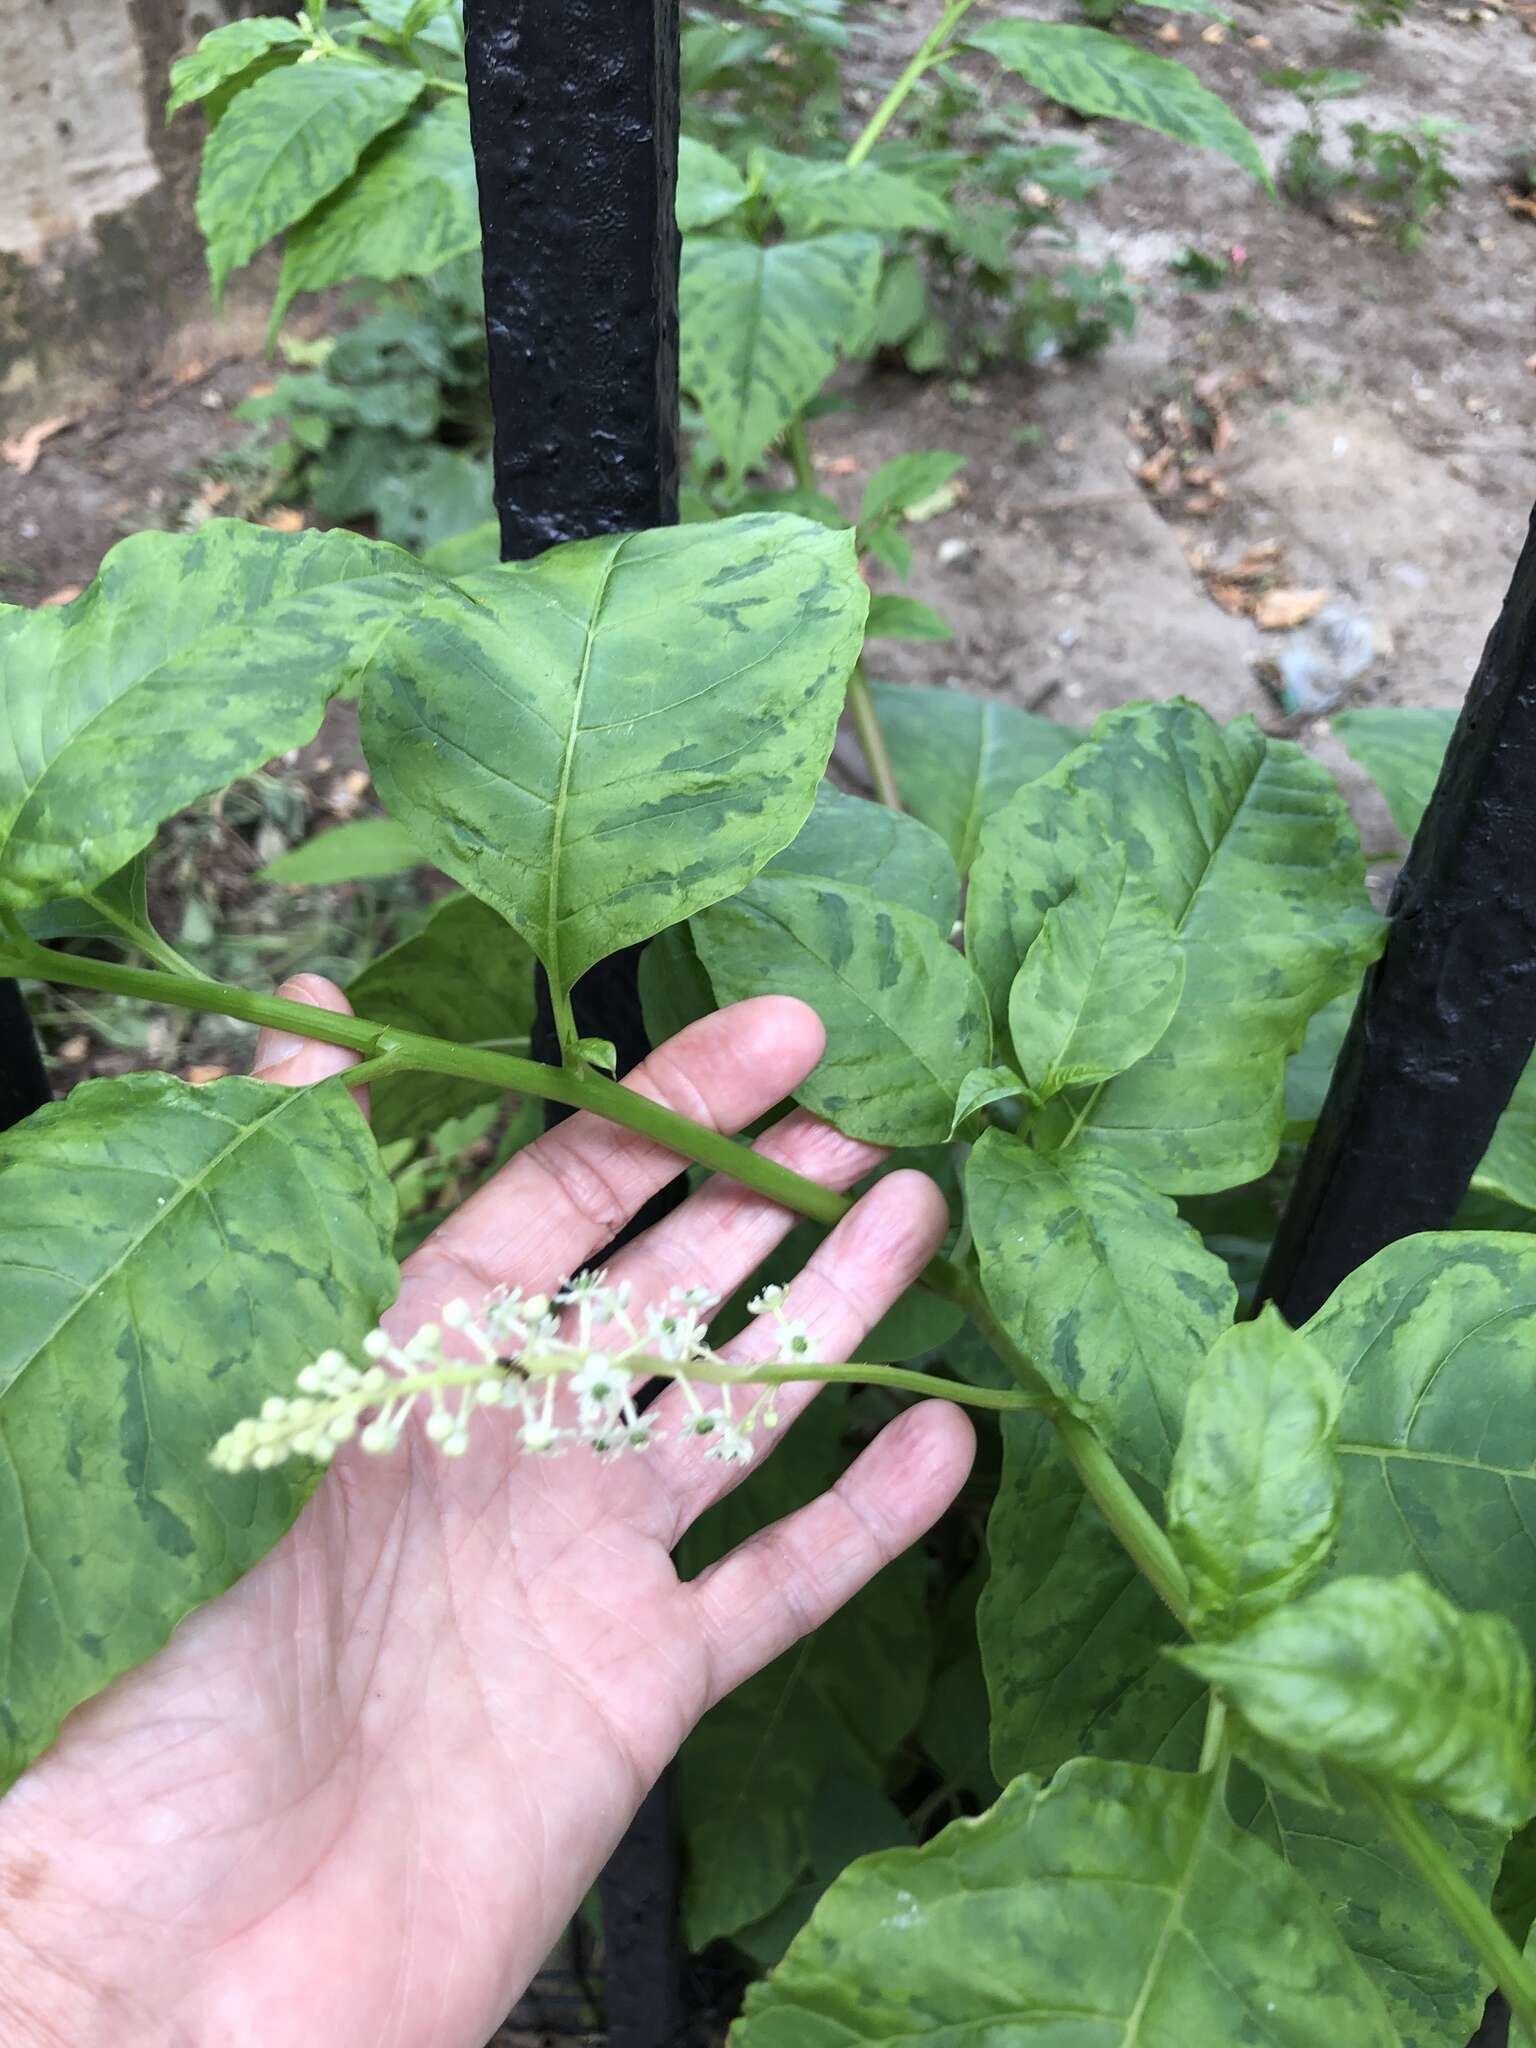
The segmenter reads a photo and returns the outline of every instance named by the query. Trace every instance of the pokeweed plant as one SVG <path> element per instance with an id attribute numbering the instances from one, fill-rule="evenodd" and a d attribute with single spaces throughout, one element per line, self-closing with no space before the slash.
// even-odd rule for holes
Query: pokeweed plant
<path id="1" fill-rule="evenodd" d="M 1187 67 L 1094 27 L 1008 18 L 977 22 L 977 0 L 946 0 L 935 23 L 852 144 L 825 155 L 780 149 L 751 109 L 841 96 L 840 56 L 850 36 L 841 0 L 754 0 L 739 22 L 693 18 L 684 33 L 685 83 L 712 137 L 685 135 L 679 157 L 681 385 L 690 402 L 691 477 L 682 508 L 690 521 L 776 507 L 843 529 L 843 512 L 818 486 L 807 427 L 840 365 L 890 344 L 930 368 L 946 353 L 927 271 L 1008 293 L 1007 334 L 1024 355 L 1091 351 L 1132 325 L 1135 303 L 1117 266 L 1012 284 L 1014 241 L 1062 196 L 1091 189 L 1070 148 L 1019 144 L 1017 104 L 1003 113 L 1008 147 L 985 124 L 967 147 L 953 146 L 957 109 L 977 110 L 976 59 L 990 60 L 992 85 L 1023 86 L 1084 116 L 1124 120 L 1223 154 L 1267 185 L 1268 174 L 1252 134 Z M 232 274 L 279 234 L 284 242 L 271 334 L 298 295 L 363 278 L 394 285 L 449 276 L 480 241 L 466 105 L 462 16 L 452 0 L 362 0 L 354 12 L 310 0 L 297 19 L 259 16 L 218 27 L 173 68 L 168 117 L 199 103 L 209 120 L 197 204 L 216 299 Z M 380 534 L 423 549 L 452 574 L 496 560 L 499 528 L 489 516 L 485 410 L 463 392 L 469 373 L 421 310 L 391 309 L 339 342 L 318 374 L 284 378 L 254 406 L 257 417 L 288 416 L 291 474 L 320 480 L 323 516 L 371 519 Z M 912 559 L 899 524 L 954 475 L 957 459 L 927 450 L 899 458 L 872 479 L 857 525 L 865 550 L 904 577 Z M 868 612 L 868 637 L 942 641 L 952 629 L 926 604 L 882 595 Z M 896 793 L 875 707 L 861 670 L 852 682 L 855 717 L 875 788 L 888 799 Z M 786 454 L 794 475 L 789 491 L 765 489 L 758 474 L 773 450 Z M 922 112 L 930 87 L 951 101 L 948 113 Z M 916 117 L 917 139 L 893 141 L 894 123 Z"/>
<path id="2" fill-rule="evenodd" d="M 47 1746 L 70 1709 L 152 1652 L 280 1538 L 342 1443 L 388 1457 L 413 1415 L 447 1456 L 499 1429 L 508 1455 L 645 1455 L 644 1379 L 681 1377 L 701 1455 L 748 1458 L 786 1378 L 945 1393 L 999 1418 L 1003 1451 L 986 1564 L 951 1616 L 948 1709 L 929 1714 L 911 1691 L 914 1559 L 803 1650 L 822 1720 L 787 1717 L 775 1666 L 708 1720 L 684 1757 L 696 1937 L 728 1932 L 777 1965 L 748 1995 L 734 2038 L 746 2048 L 1012 2036 L 1176 2047 L 1209 2041 L 1460 2048 L 1490 1981 L 1536 2026 L 1536 1973 L 1489 1902 L 1506 1844 L 1530 1821 L 1536 1414 L 1529 1397 L 1536 1252 L 1522 1229 L 1443 1231 L 1397 1243 L 1349 1278 L 1304 1329 L 1238 1316 L 1234 1267 L 1217 1254 L 1306 1123 L 1303 1038 L 1354 984 L 1382 938 L 1351 817 L 1325 771 L 1298 748 L 1175 699 L 1111 712 L 1087 735 L 943 690 L 875 685 L 907 812 L 838 792 L 823 779 L 868 603 L 851 537 L 786 514 L 561 545 L 535 561 L 450 579 L 386 543 L 211 522 L 195 535 L 130 538 L 71 606 L 0 614 L 8 720 L 0 734 L 0 972 L 297 1030 L 361 1054 L 349 1073 L 300 1089 L 142 1073 L 88 1082 L 0 1138 L 0 1551 L 5 1579 L 0 1748 L 9 1778 Z M 707 1295 L 632 1303 L 598 1274 L 573 1276 L 557 1299 L 465 1301 L 400 1346 L 377 1327 L 395 1289 L 394 1196 L 379 1148 L 513 1094 L 591 1109 L 828 1227 L 845 1199 L 610 1080 L 572 1022 L 571 988 L 616 948 L 641 942 L 652 1031 L 766 989 L 801 995 L 825 1018 L 828 1051 L 797 1096 L 842 1131 L 930 1165 L 956 1191 L 956 1234 L 865 1362 L 817 1361 L 765 1267 L 744 1309 L 779 1323 L 777 1366 L 725 1367 Z M 370 769 L 393 818 L 463 891 L 354 985 L 358 1014 L 342 1017 L 188 974 L 146 919 L 143 860 L 172 812 L 311 736 L 338 691 L 356 695 Z M 918 1718 L 970 1805 L 931 1838 L 898 1847 L 904 1823 L 859 1763 Z M 1345 732 L 1410 822 L 1444 724 L 1360 713 Z M 549 978 L 562 1064 L 545 1067 L 484 1043 L 526 1010 L 535 958 Z M 993 1787 L 958 1735 L 967 1635 L 987 1676 Z M 835 1394 L 774 1458 L 836 1456 Z M 771 1751 L 772 1815 L 753 1805 L 742 1731 Z M 116 934 L 123 960 L 43 944 L 60 929 Z M 1499 1144 L 1535 1157 L 1518 1099 Z M 1502 1169 L 1492 1183 L 1511 1204 L 1536 1192 Z M 372 1131 L 348 1088 L 372 1084 Z"/>

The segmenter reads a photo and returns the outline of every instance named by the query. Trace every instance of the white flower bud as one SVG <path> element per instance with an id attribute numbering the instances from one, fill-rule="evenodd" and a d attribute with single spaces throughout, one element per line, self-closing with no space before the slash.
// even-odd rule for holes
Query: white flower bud
<path id="1" fill-rule="evenodd" d="M 392 1341 L 387 1333 L 381 1328 L 375 1328 L 366 1335 L 362 1341 L 361 1348 L 364 1354 L 371 1359 L 378 1360 L 386 1356 L 392 1348 Z"/>
<path id="2" fill-rule="evenodd" d="M 443 1324 L 448 1328 L 453 1330 L 462 1329 L 471 1319 L 472 1312 L 469 1303 L 461 1298 L 455 1298 L 445 1303 L 441 1311 Z"/>

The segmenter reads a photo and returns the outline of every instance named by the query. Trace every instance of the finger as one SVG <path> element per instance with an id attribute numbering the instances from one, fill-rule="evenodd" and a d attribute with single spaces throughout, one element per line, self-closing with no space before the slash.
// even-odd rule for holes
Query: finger
<path id="1" fill-rule="evenodd" d="M 976 1441 L 968 1418 L 950 1402 L 924 1402 L 889 1424 L 827 1493 L 746 1541 L 705 1572 L 688 1588 L 708 1657 L 710 1704 L 715 1703 L 827 1620 L 887 1564 L 926 1532 L 956 1497 L 970 1469 Z"/>
<path id="2" fill-rule="evenodd" d="M 408 1266 L 413 1292 L 428 1300 L 441 1289 L 475 1295 L 514 1279 L 531 1290 L 547 1290 L 576 1271 L 615 1235 L 643 1203 L 678 1174 L 680 1157 L 655 1141 L 585 1111 L 558 1125 L 520 1153 L 429 1238 Z M 820 1057 L 825 1035 L 813 1010 L 794 999 L 761 996 L 700 1019 L 651 1055 L 623 1085 L 716 1130 L 733 1132 L 774 1106 L 802 1080 Z"/>
<path id="3" fill-rule="evenodd" d="M 943 1196 L 929 1177 L 911 1170 L 894 1173 L 876 1183 L 829 1235 L 790 1286 L 783 1314 L 806 1327 L 814 1360 L 831 1363 L 857 1357 L 860 1340 L 912 1283 L 942 1242 L 949 1221 Z M 656 1403 L 653 1411 L 658 1440 L 647 1454 L 668 1491 L 675 1516 L 674 1542 L 703 1511 L 739 1483 L 748 1467 L 702 1457 L 700 1440 L 685 1430 L 690 1407 L 681 1389 L 673 1388 Z M 723 1350 L 731 1362 L 777 1361 L 781 1327 L 775 1318 L 762 1316 Z M 813 1382 L 781 1389 L 776 1404 L 783 1428 L 795 1419 L 820 1390 Z M 761 1456 L 770 1453 L 779 1432 L 759 1431 L 754 1439 Z M 735 1392 L 734 1411 L 741 1415 L 754 1396 Z"/>
<path id="4" fill-rule="evenodd" d="M 800 1219 L 779 1204 L 726 1176 L 717 1175 L 613 1258 L 607 1267 L 613 1282 L 628 1282 L 635 1303 L 662 1302 L 673 1287 L 705 1286 L 722 1299 L 755 1272 Z M 882 1149 L 845 1136 L 809 1112 L 794 1111 L 758 1141 L 754 1151 L 838 1192 L 849 1188 L 882 1161 Z"/>
<path id="5" fill-rule="evenodd" d="M 290 1031 L 263 1029 L 258 1036 L 252 1063 L 252 1078 L 283 1085 L 304 1086 L 343 1072 L 357 1063 L 357 1055 L 348 1049 L 310 1040 Z M 342 990 L 322 976 L 306 972 L 285 981 L 277 991 L 278 997 L 338 1015 L 353 1015 L 351 1005 Z M 361 1107 L 367 1112 L 366 1089 L 354 1091 Z"/>

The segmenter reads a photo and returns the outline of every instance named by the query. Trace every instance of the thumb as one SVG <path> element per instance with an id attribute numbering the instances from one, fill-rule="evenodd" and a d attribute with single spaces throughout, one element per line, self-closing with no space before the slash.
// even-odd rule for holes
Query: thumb
<path id="1" fill-rule="evenodd" d="M 252 1076 L 263 1081 L 290 1086 L 304 1086 L 343 1072 L 357 1063 L 357 1055 L 348 1049 L 308 1039 L 289 1031 L 263 1029 L 258 1036 L 252 1064 Z M 286 981 L 277 991 L 279 997 L 335 1014 L 352 1015 L 351 1006 L 342 990 L 322 976 L 305 972 Z"/>

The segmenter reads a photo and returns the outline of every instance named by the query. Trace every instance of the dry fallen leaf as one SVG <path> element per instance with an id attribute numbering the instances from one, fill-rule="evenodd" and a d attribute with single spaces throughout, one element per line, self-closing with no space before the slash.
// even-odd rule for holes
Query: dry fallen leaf
<path id="1" fill-rule="evenodd" d="M 1504 194 L 1504 202 L 1510 213 L 1536 220 L 1536 196 L 1519 193 L 1513 190 L 1506 190 Z"/>
<path id="2" fill-rule="evenodd" d="M 1229 29 L 1224 23 L 1214 22 L 1201 31 L 1201 42 L 1213 45 L 1222 45 L 1228 40 Z"/>
<path id="3" fill-rule="evenodd" d="M 1181 32 L 1177 24 L 1173 22 L 1166 22 L 1156 30 L 1156 39 L 1162 42 L 1172 44 L 1179 44 L 1182 39 Z"/>
<path id="4" fill-rule="evenodd" d="M 48 440 L 71 424 L 71 416 L 61 415 L 37 423 L 23 432 L 0 443 L 0 456 L 23 476 L 30 474 L 36 464 L 43 446 Z"/>
<path id="5" fill-rule="evenodd" d="M 70 1063 L 77 1063 L 86 1057 L 90 1048 L 90 1041 L 87 1034 L 74 1034 L 58 1046 L 58 1056 L 63 1060 Z"/>
<path id="6" fill-rule="evenodd" d="M 858 459 L 852 456 L 834 456 L 820 459 L 816 464 L 817 469 L 829 475 L 846 476 L 856 474 L 860 466 Z"/>
<path id="7" fill-rule="evenodd" d="M 1329 592 L 1320 589 L 1308 590 L 1281 587 L 1265 592 L 1254 608 L 1253 617 L 1260 630 L 1268 632 L 1289 631 L 1304 624 L 1319 613 L 1328 600 Z"/>
<path id="8" fill-rule="evenodd" d="M 84 586 L 78 583 L 62 585 L 40 601 L 41 605 L 47 607 L 68 605 L 81 595 Z"/>
<path id="9" fill-rule="evenodd" d="M 305 523 L 305 515 L 302 508 L 279 506 L 268 512 L 260 523 L 267 528 L 281 532 L 297 532 L 303 530 Z"/>

